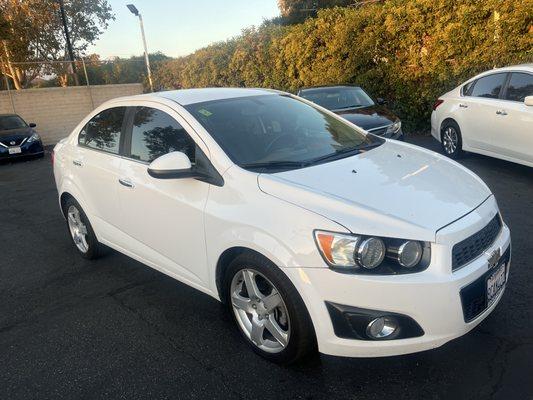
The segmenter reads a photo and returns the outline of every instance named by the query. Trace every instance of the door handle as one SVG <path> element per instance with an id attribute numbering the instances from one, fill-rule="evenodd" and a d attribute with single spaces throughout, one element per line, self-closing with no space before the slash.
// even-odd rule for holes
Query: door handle
<path id="1" fill-rule="evenodd" d="M 459 107 L 464 108 L 468 108 L 468 105 L 460 103 L 459 106 Z"/>
<path id="2" fill-rule="evenodd" d="M 503 115 L 503 116 L 507 115 L 507 112 L 504 110 L 497 110 L 496 113 L 498 115 Z"/>
<path id="3" fill-rule="evenodd" d="M 81 161 L 75 160 L 72 161 L 75 166 L 82 167 L 82 165 L 83 165 Z"/>
<path id="4" fill-rule="evenodd" d="M 130 188 L 134 188 L 134 185 L 130 180 L 121 178 L 118 180 L 120 184 L 126 187 Z"/>

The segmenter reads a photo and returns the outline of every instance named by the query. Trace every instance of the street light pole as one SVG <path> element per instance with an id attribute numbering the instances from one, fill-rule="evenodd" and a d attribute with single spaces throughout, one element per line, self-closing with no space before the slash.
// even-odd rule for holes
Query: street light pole
<path id="1" fill-rule="evenodd" d="M 151 91 L 154 92 L 153 85 L 151 71 L 146 41 L 144 30 L 142 17 L 138 10 L 137 9 L 133 4 L 128 4 L 127 6 L 130 11 L 139 18 L 140 25 L 142 38 L 144 49 L 145 62 L 146 66 L 148 79 Z"/>

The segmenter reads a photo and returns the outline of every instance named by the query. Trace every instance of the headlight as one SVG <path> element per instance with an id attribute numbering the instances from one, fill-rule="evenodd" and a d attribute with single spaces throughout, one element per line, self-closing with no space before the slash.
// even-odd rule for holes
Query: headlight
<path id="1" fill-rule="evenodd" d="M 393 124 L 388 127 L 386 133 L 395 133 L 399 131 L 401 127 L 401 122 L 400 120 L 396 120 Z"/>
<path id="2" fill-rule="evenodd" d="M 40 136 L 35 132 L 28 138 L 27 143 L 31 143 L 36 141 L 40 141 L 41 137 L 40 139 Z"/>
<path id="3" fill-rule="evenodd" d="M 416 272 L 426 269 L 430 260 L 430 247 L 429 243 L 411 240 L 396 239 L 338 233 L 316 230 L 315 239 L 320 253 L 330 267 L 361 273 L 390 274 L 396 274 Z"/>
<path id="4" fill-rule="evenodd" d="M 373 269 L 379 266 L 382 262 L 385 256 L 386 248 L 383 240 L 373 237 L 368 238 L 360 240 L 357 246 L 356 260 L 359 265 L 365 268 L 369 269 Z"/>

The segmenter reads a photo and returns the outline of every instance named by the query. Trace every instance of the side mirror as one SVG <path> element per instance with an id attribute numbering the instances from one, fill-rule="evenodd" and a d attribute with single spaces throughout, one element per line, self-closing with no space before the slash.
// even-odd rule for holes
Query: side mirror
<path id="1" fill-rule="evenodd" d="M 190 161 L 187 155 L 182 152 L 175 151 L 164 155 L 158 158 L 151 163 L 148 168 L 148 174 L 154 178 L 161 179 L 170 179 L 191 178 L 199 176 L 193 169 Z"/>
<path id="2" fill-rule="evenodd" d="M 524 104 L 527 106 L 533 106 L 533 96 L 526 96 L 524 100 Z"/>
<path id="3" fill-rule="evenodd" d="M 376 101 L 378 105 L 383 105 L 387 104 L 387 101 L 384 99 L 380 97 L 379 97 L 375 99 L 377 100 Z"/>
<path id="4" fill-rule="evenodd" d="M 34 123 L 29 123 L 29 127 L 31 128 L 35 128 L 37 125 Z"/>

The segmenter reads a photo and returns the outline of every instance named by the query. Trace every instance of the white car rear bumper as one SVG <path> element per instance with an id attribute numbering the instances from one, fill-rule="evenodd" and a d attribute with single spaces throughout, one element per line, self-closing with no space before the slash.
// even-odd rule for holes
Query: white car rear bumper
<path id="1" fill-rule="evenodd" d="M 431 115 L 431 134 L 434 138 L 440 142 L 441 138 L 440 137 L 440 130 L 438 124 L 436 111 L 433 111 Z"/>

